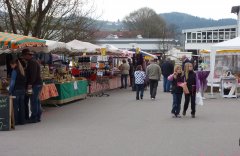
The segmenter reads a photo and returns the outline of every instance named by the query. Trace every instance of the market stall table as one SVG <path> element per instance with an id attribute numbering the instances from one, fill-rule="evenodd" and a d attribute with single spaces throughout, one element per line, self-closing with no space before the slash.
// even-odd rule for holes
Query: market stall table
<path id="1" fill-rule="evenodd" d="M 46 104 L 56 104 L 54 105 L 64 104 L 73 101 L 86 98 L 87 94 L 88 83 L 87 80 L 75 80 L 77 81 L 72 81 L 61 83 L 57 83 L 55 84 L 58 92 L 58 96 L 56 97 L 51 98 L 43 102 Z"/>

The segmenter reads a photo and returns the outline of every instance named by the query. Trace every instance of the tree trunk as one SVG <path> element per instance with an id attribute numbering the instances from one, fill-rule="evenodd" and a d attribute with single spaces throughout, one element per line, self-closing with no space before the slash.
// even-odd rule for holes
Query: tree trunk
<path id="1" fill-rule="evenodd" d="M 12 11 L 12 7 L 9 0 L 5 0 L 7 1 L 5 2 L 7 6 L 10 20 L 10 25 L 11 23 L 12 30 L 14 34 L 17 34 L 17 29 L 16 29 L 13 15 Z"/>

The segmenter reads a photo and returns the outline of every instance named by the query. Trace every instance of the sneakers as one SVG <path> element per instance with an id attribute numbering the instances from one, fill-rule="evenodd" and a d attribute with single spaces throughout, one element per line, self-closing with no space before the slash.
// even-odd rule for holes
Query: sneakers
<path id="1" fill-rule="evenodd" d="M 195 118 L 195 114 L 192 114 L 192 118 Z"/>

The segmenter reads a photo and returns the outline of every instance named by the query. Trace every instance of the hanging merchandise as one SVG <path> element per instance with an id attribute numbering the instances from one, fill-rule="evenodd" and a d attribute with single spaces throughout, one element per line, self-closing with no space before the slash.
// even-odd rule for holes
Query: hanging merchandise
<path id="1" fill-rule="evenodd" d="M 140 48 L 136 48 L 136 54 L 140 54 L 140 50 L 141 52 Z"/>
<path id="2" fill-rule="evenodd" d="M 106 48 L 101 48 L 101 54 L 102 56 L 106 56 Z"/>

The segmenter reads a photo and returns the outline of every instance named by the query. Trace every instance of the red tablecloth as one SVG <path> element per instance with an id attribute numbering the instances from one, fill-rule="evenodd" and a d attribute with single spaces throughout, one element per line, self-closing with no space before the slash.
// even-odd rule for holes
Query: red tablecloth
<path id="1" fill-rule="evenodd" d="M 55 84 L 45 84 L 45 86 L 44 84 L 40 93 L 39 97 L 41 101 L 46 100 L 52 97 L 56 97 L 58 96 L 58 92 L 56 87 Z"/>

